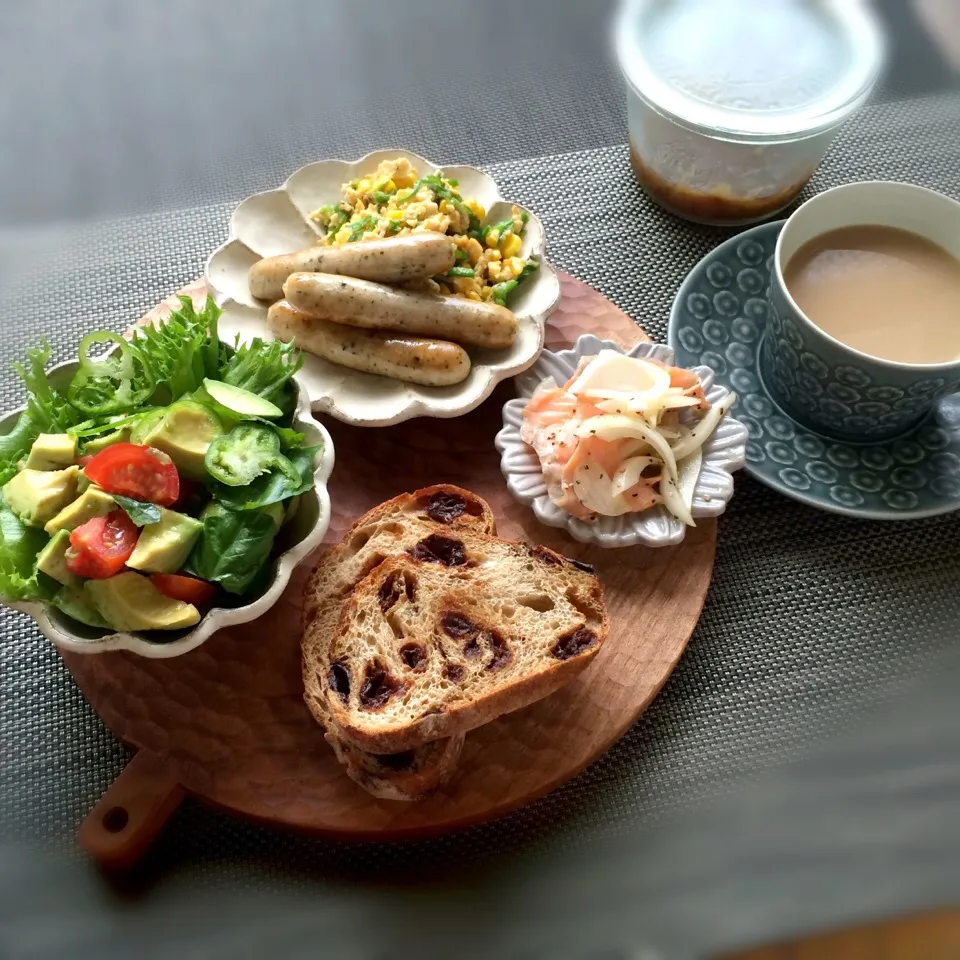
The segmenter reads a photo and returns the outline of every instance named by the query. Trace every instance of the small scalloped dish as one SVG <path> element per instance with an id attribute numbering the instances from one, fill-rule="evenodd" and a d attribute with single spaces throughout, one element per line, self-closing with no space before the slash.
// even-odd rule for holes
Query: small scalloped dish
<path id="1" fill-rule="evenodd" d="M 438 166 L 408 150 L 381 150 L 353 162 L 326 159 L 298 169 L 280 188 L 249 197 L 236 208 L 230 222 L 230 238 L 211 255 L 205 267 L 205 281 L 223 310 L 219 327 L 225 339 L 239 334 L 242 340 L 270 336 L 266 321 L 268 305 L 252 297 L 248 281 L 249 268 L 261 258 L 294 252 L 317 243 L 321 234 L 308 215 L 322 205 L 340 201 L 342 184 L 372 171 L 383 160 L 406 156 L 420 173 L 442 171 L 457 180 L 464 200 L 477 200 L 487 210 L 487 223 L 507 218 L 512 204 L 502 197 L 494 180 L 471 166 Z M 521 256 L 537 258 L 541 268 L 521 284 L 507 304 L 518 320 L 518 334 L 513 346 L 502 350 L 468 348 L 473 369 L 462 383 L 446 387 L 426 387 L 354 371 L 305 352 L 305 364 L 297 377 L 311 399 L 314 411 L 327 413 L 344 422 L 362 426 L 389 426 L 417 416 L 449 418 L 467 413 L 485 400 L 498 382 L 529 368 L 542 351 L 545 321 L 559 303 L 560 287 L 556 273 L 545 258 L 546 246 L 543 228 L 538 218 L 528 211 L 529 219 L 522 240 Z"/>
<path id="2" fill-rule="evenodd" d="M 7 606 L 31 616 L 43 635 L 58 647 L 76 653 L 93 654 L 124 649 L 145 658 L 158 659 L 177 657 L 198 647 L 217 631 L 229 626 L 252 621 L 265 614 L 277 603 L 287 586 L 295 568 L 319 547 L 329 525 L 331 512 L 327 483 L 334 464 L 334 448 L 328 431 L 313 418 L 305 391 L 299 389 L 293 426 L 305 436 L 306 446 L 323 445 L 314 462 L 314 488 L 299 497 L 284 526 L 277 536 L 277 551 L 270 562 L 270 576 L 265 590 L 251 602 L 235 607 L 214 607 L 204 615 L 196 626 L 188 630 L 144 633 L 106 632 L 80 623 L 50 604 L 36 601 L 3 602 Z M 54 386 L 63 387 L 78 369 L 78 361 L 68 361 L 51 369 L 48 375 Z M 13 427 L 22 411 L 22 406 L 0 419 L 0 436 L 7 434 Z"/>
<path id="3" fill-rule="evenodd" d="M 576 519 L 550 499 L 538 454 L 520 438 L 524 410 L 530 398 L 545 379 L 551 376 L 559 385 L 569 381 L 582 358 L 598 355 L 601 350 L 612 350 L 630 357 L 647 358 L 668 365 L 674 365 L 674 353 L 668 346 L 652 343 L 638 343 L 628 351 L 614 343 L 588 334 L 580 337 L 571 349 L 554 353 L 545 351 L 533 367 L 514 379 L 520 396 L 507 402 L 503 409 L 503 425 L 494 442 L 501 455 L 501 468 L 510 492 L 515 499 L 532 507 L 538 520 L 548 526 L 567 530 L 575 540 L 608 548 L 636 546 L 660 547 L 676 545 L 683 540 L 687 527 L 661 504 L 644 511 L 614 516 L 599 516 L 593 523 Z M 744 466 L 747 437 L 747 428 L 727 413 L 701 447 L 700 468 L 693 486 L 691 512 L 693 518 L 714 517 L 722 514 L 733 493 L 732 473 Z M 716 383 L 714 372 L 705 365 L 690 368 L 699 376 L 706 398 L 711 405 L 722 401 L 727 391 Z"/>

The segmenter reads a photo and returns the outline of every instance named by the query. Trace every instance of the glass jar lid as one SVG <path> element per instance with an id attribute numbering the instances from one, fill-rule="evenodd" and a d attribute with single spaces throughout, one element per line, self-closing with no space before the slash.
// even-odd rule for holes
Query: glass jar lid
<path id="1" fill-rule="evenodd" d="M 616 49 L 620 67 L 629 86 L 654 109 L 690 129 L 734 139 L 783 139 L 812 134 L 841 122 L 865 100 L 880 72 L 884 51 L 882 30 L 862 0 L 624 0 L 616 21 Z"/>

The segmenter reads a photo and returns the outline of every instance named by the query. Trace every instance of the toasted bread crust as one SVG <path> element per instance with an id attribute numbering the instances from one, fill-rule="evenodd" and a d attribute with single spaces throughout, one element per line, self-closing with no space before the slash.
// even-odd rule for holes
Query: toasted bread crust
<path id="1" fill-rule="evenodd" d="M 318 563 L 305 587 L 302 620 L 302 665 L 305 702 L 318 723 L 325 727 L 326 737 L 349 776 L 368 792 L 383 799 L 413 801 L 433 791 L 455 772 L 464 737 L 460 736 L 439 740 L 417 750 L 409 757 L 387 757 L 373 755 L 340 737 L 330 715 L 324 693 L 328 645 L 336 630 L 342 605 L 358 582 L 387 556 L 430 532 L 471 528 L 494 534 L 496 522 L 488 505 L 476 495 L 449 484 L 440 484 L 402 495 L 373 508 L 356 521 L 338 545 L 330 549 Z M 466 504 L 462 514 L 456 517 L 458 498 Z M 396 524 L 398 530 L 387 529 Z"/>

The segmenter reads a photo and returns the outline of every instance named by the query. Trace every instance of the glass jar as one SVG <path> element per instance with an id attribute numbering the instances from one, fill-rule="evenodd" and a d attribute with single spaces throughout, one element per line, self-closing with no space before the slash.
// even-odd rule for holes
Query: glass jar
<path id="1" fill-rule="evenodd" d="M 687 219 L 715 225 L 743 225 L 763 220 L 791 203 L 819 165 L 840 125 L 860 107 L 874 86 L 884 60 L 880 26 L 861 0 L 625 0 L 616 21 L 616 48 L 620 67 L 626 81 L 631 162 L 640 184 L 661 206 Z"/>

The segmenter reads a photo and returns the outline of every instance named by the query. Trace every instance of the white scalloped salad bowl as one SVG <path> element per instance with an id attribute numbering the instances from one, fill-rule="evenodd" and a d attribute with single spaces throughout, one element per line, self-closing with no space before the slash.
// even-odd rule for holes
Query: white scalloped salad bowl
<path id="1" fill-rule="evenodd" d="M 266 325 L 267 307 L 249 293 L 248 270 L 260 258 L 293 252 L 316 243 L 322 234 L 309 220 L 309 212 L 340 199 L 343 183 L 372 171 L 383 160 L 406 156 L 421 173 L 441 170 L 459 180 L 460 195 L 484 205 L 490 223 L 506 218 L 512 204 L 503 199 L 495 182 L 480 170 L 469 166 L 439 166 L 407 150 L 380 150 L 354 161 L 324 160 L 307 165 L 293 174 L 281 187 L 249 197 L 236 208 L 230 221 L 230 238 L 212 254 L 206 264 L 205 281 L 223 310 L 219 328 L 225 337 L 270 337 Z M 464 382 L 448 387 L 426 387 L 357 372 L 306 353 L 304 366 L 298 375 L 317 412 L 326 412 L 340 420 L 360 426 L 388 426 L 416 416 L 448 418 L 465 414 L 486 400 L 497 383 L 528 368 L 542 351 L 545 321 L 559 302 L 560 286 L 555 271 L 545 259 L 546 246 L 542 223 L 528 210 L 529 218 L 520 255 L 538 259 L 541 267 L 518 287 L 509 304 L 518 321 L 518 337 L 511 347 L 501 350 L 469 348 L 472 370 Z"/>
<path id="2" fill-rule="evenodd" d="M 624 353 L 623 347 L 588 334 L 580 337 L 571 349 L 554 353 L 545 350 L 533 367 L 515 379 L 520 397 L 507 402 L 503 409 L 503 426 L 496 436 L 495 444 L 501 455 L 501 467 L 511 494 L 520 502 L 531 505 L 538 520 L 548 526 L 566 529 L 575 540 L 608 548 L 642 545 L 656 547 L 676 545 L 683 540 L 687 527 L 660 505 L 643 512 L 614 517 L 599 517 L 593 524 L 576 519 L 554 503 L 548 495 L 538 455 L 520 437 L 524 408 L 544 378 L 553 377 L 559 385 L 571 378 L 581 358 L 595 355 L 605 349 Z M 722 514 L 733 493 L 732 473 L 744 466 L 748 435 L 746 427 L 727 413 L 702 447 L 702 465 L 694 487 L 691 511 L 694 518 L 714 517 Z M 649 358 L 670 365 L 674 363 L 674 352 L 666 345 L 644 342 L 625 352 L 627 356 Z M 713 404 L 722 399 L 727 390 L 716 384 L 713 370 L 705 366 L 692 367 L 700 378 L 708 401 Z"/>
<path id="3" fill-rule="evenodd" d="M 314 488 L 299 497 L 296 508 L 278 535 L 277 541 L 282 551 L 272 557 L 268 584 L 262 593 L 251 602 L 235 607 L 215 607 L 206 613 L 195 627 L 188 630 L 144 633 L 104 632 L 77 622 L 50 604 L 35 601 L 15 602 L 4 601 L 5 605 L 29 615 L 36 623 L 42 634 L 58 647 L 76 653 L 93 654 L 124 649 L 145 658 L 160 659 L 177 657 L 198 647 L 217 631 L 226 627 L 254 620 L 268 612 L 280 598 L 295 568 L 319 547 L 329 525 L 331 511 L 327 483 L 334 464 L 334 448 L 327 430 L 313 418 L 306 393 L 300 388 L 292 426 L 305 435 L 306 446 L 321 446 L 314 463 Z M 78 361 L 69 361 L 50 369 L 49 376 L 55 386 L 63 387 L 78 369 Z M 21 407 L 0 419 L 0 435 L 4 435 L 12 429 L 22 411 Z"/>

